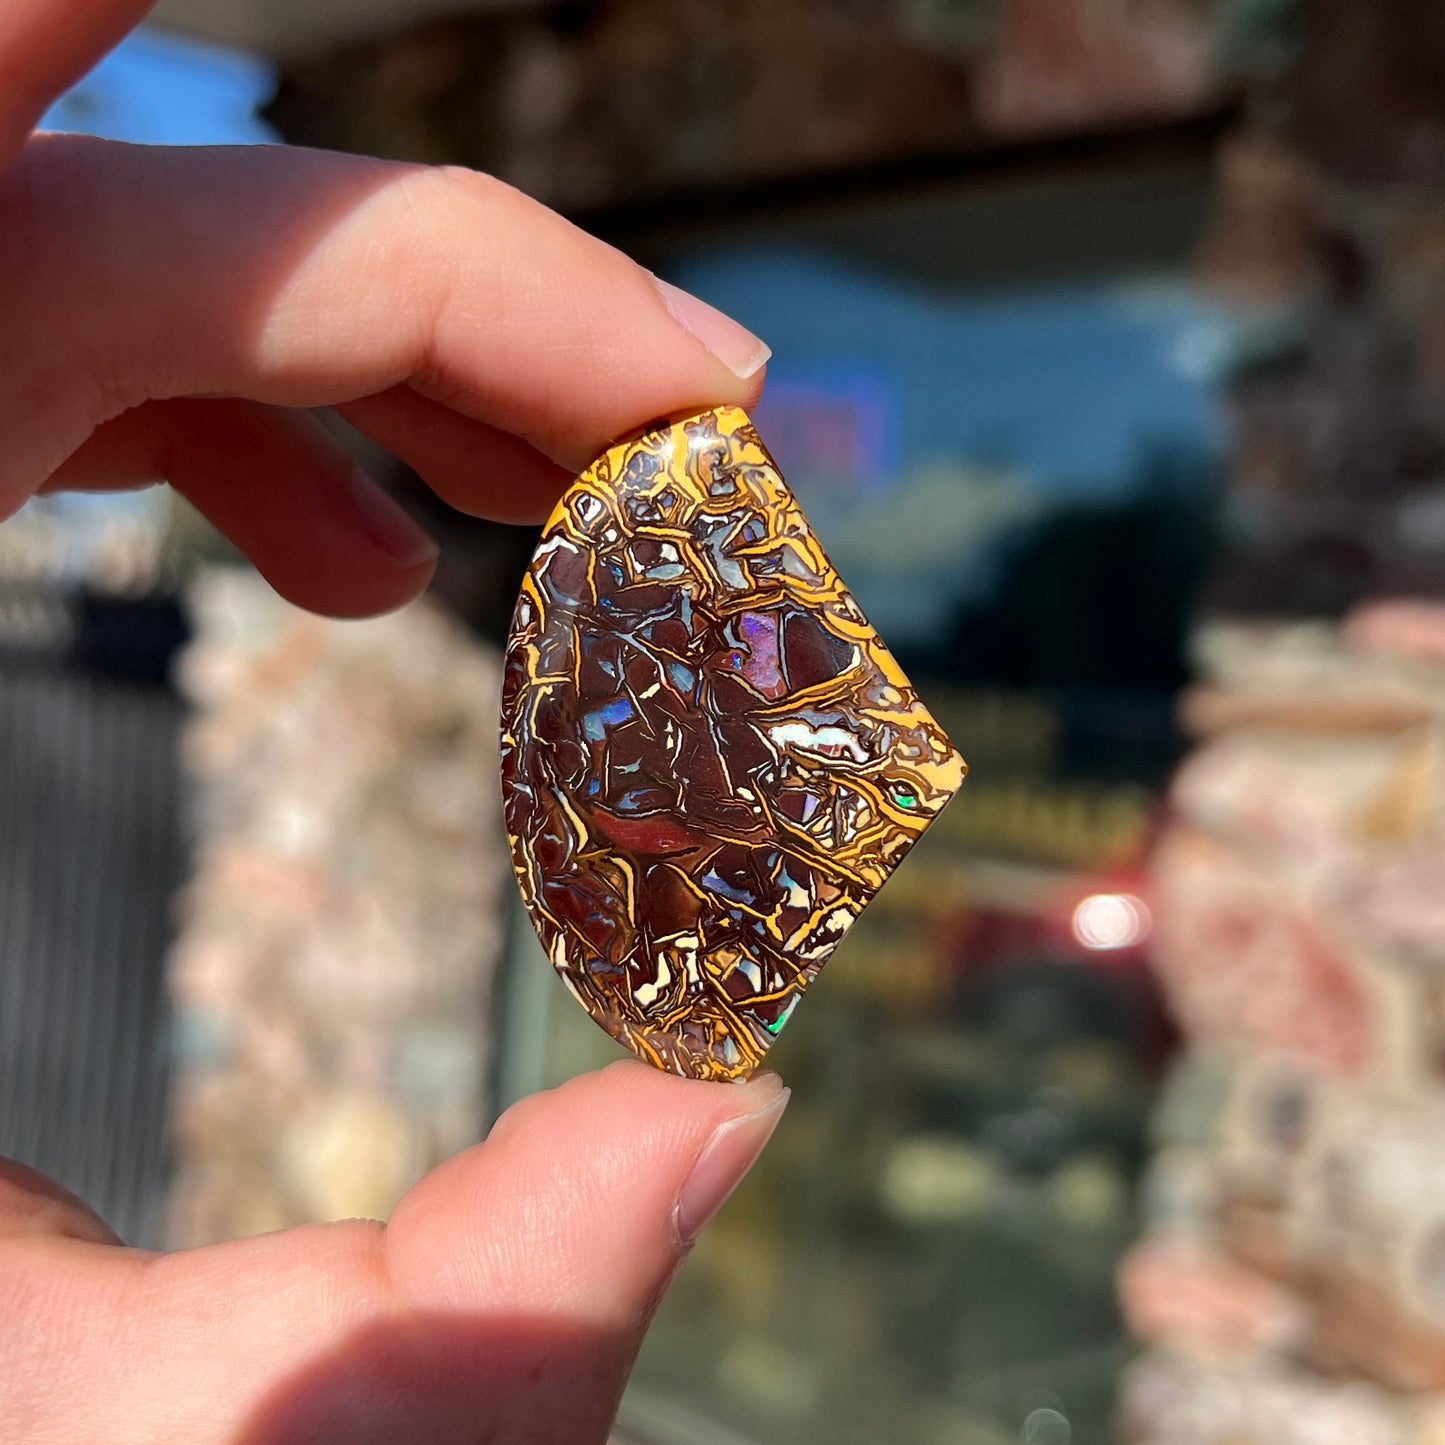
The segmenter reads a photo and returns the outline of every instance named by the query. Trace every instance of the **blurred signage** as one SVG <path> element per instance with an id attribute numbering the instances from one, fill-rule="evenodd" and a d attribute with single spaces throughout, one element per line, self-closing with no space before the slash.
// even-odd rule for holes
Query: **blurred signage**
<path id="1" fill-rule="evenodd" d="M 812 367 L 772 368 L 767 390 L 754 413 L 760 433 L 766 437 L 785 474 L 811 488 L 856 495 L 891 487 L 897 479 L 900 453 L 901 401 L 897 384 L 875 370 L 859 366 L 821 364 Z"/>
<path id="2" fill-rule="evenodd" d="M 989 689 L 967 690 L 929 689 L 929 702 L 952 738 L 957 739 L 972 769 L 963 791 L 939 819 L 934 831 L 940 843 L 954 851 L 1073 869 L 1100 870 L 1132 867 L 1141 862 L 1153 833 L 1159 798 L 1156 790 L 1137 780 L 1070 776 L 1070 718 L 1045 696 L 1016 691 Z"/>
<path id="3" fill-rule="evenodd" d="M 974 779 L 938 821 L 935 831 L 947 844 L 960 851 L 1075 868 L 1110 869 L 1131 866 L 1142 861 L 1153 827 L 1157 804 L 1156 794 L 1141 785 L 1019 779 L 998 783 Z"/>

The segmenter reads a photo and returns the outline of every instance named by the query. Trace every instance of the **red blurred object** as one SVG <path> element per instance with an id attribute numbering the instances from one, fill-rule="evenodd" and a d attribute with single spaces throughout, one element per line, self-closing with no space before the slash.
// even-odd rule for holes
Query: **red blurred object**
<path id="1" fill-rule="evenodd" d="M 1153 1073 L 1162 1068 L 1173 1052 L 1180 1036 L 1156 980 L 1150 948 L 1154 922 L 1148 875 L 1139 867 L 1097 874 L 1037 870 L 1028 887 L 1010 891 L 1010 897 L 981 897 L 957 922 L 949 942 L 956 998 L 963 1008 L 977 992 L 1008 987 L 1009 975 L 1036 981 L 1044 970 L 1060 978 L 1077 970 L 1095 997 L 1115 1010 L 1134 1040 L 1141 1063 Z"/>

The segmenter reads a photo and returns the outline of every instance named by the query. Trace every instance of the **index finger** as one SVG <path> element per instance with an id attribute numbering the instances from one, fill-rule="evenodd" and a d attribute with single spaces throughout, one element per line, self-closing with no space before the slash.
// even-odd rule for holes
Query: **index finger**
<path id="1" fill-rule="evenodd" d="M 8 165 L 53 100 L 76 82 L 147 15 L 154 0 L 5 0 L 0 7 L 0 167 Z"/>
<path id="2" fill-rule="evenodd" d="M 512 435 L 571 472 L 584 467 L 609 441 L 660 415 L 755 400 L 769 349 L 751 333 L 500 182 L 478 175 L 282 148 L 175 149 L 119 146 L 71 136 L 33 143 L 0 184 L 0 335 L 26 366 L 0 370 L 0 517 L 48 479 L 102 421 L 151 400 L 229 396 L 281 407 L 336 407 L 406 387 L 448 412 Z M 478 477 L 454 503 L 492 515 L 496 480 Z"/>

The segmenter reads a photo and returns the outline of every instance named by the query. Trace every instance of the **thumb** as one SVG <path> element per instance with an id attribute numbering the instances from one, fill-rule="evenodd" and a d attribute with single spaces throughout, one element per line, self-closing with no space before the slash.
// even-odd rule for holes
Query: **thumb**
<path id="1" fill-rule="evenodd" d="M 776 1076 L 764 1075 L 740 1086 L 682 1080 L 627 1061 L 523 1102 L 505 1114 L 484 1144 L 430 1174 L 397 1208 L 385 1233 L 385 1262 L 396 1301 L 380 1322 L 348 1333 L 331 1352 L 283 1386 L 242 1437 L 246 1445 L 291 1445 L 343 1438 L 351 1445 L 480 1437 L 501 1445 L 600 1445 L 607 1439 L 627 1376 L 655 1308 L 695 1236 L 742 1180 L 773 1132 L 789 1096 Z"/>
<path id="2" fill-rule="evenodd" d="M 0 1439 L 20 1445 L 43 1440 L 186 1441 L 188 1445 L 393 1445 L 484 1439 L 497 1445 L 602 1445 L 653 1309 L 697 1232 L 744 1176 L 779 1121 L 788 1093 L 771 1074 L 736 1086 L 679 1079 L 628 1061 L 525 1101 L 502 1117 L 487 1141 L 433 1172 L 406 1196 L 386 1227 L 357 1221 L 299 1229 L 163 1257 L 104 1245 L 112 1237 L 75 1201 L 27 1170 L 0 1179 L 0 1291 Z"/>
<path id="3" fill-rule="evenodd" d="M 387 1229 L 387 1250 L 392 1272 L 410 1305 L 462 1309 L 479 1300 L 520 1311 L 565 1307 L 574 1318 L 605 1326 L 639 1323 L 699 1231 L 741 1182 L 769 1139 L 790 1096 L 775 1074 L 762 1074 L 741 1085 L 700 1084 L 627 1061 L 525 1100 L 504 1114 L 485 1144 L 432 1172 L 400 1203 Z"/>

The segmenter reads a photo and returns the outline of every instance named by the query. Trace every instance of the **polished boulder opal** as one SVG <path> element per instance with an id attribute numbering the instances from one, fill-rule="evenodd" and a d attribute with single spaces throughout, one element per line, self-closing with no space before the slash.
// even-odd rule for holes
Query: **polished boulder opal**
<path id="1" fill-rule="evenodd" d="M 548 522 L 523 584 L 510 637 L 503 696 L 502 761 L 505 817 L 521 892 L 548 956 L 575 997 L 605 1030 L 643 1060 L 687 1076 L 723 1080 L 752 1072 L 843 935 L 962 782 L 965 766 L 833 569 L 745 412 L 722 408 L 651 430 L 610 450 L 570 486 Z"/>

